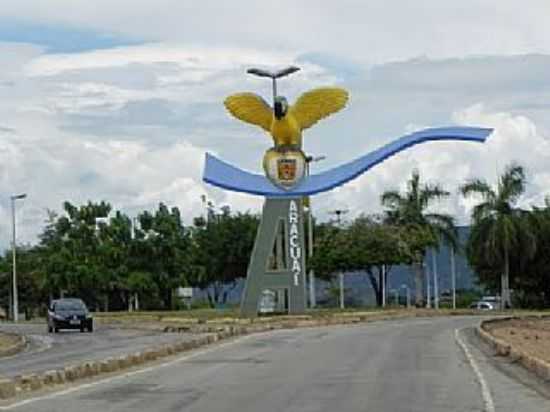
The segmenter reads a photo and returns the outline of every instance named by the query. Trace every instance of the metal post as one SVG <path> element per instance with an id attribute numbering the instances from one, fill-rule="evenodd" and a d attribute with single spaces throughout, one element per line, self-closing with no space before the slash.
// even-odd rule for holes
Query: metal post
<path id="1" fill-rule="evenodd" d="M 408 286 L 406 288 L 407 297 L 406 298 L 407 308 L 409 309 L 411 305 L 410 290 Z"/>
<path id="2" fill-rule="evenodd" d="M 205 194 L 201 195 L 201 200 L 203 204 L 204 208 L 204 214 L 205 212 L 204 219 L 205 225 L 208 221 L 208 207 L 207 198 Z"/>
<path id="3" fill-rule="evenodd" d="M 313 224 L 312 211 L 311 196 L 308 203 L 308 266 L 313 254 Z M 316 304 L 315 287 L 315 275 L 313 269 L 310 268 L 309 273 L 309 296 L 310 308 L 315 308 Z M 310 172 L 310 162 L 314 160 L 311 156 L 306 159 L 306 176 L 309 176 Z"/>
<path id="4" fill-rule="evenodd" d="M 382 296 L 382 307 L 385 307 L 386 305 L 386 266 L 384 265 L 382 265 L 382 278 L 381 282 Z"/>
<path id="5" fill-rule="evenodd" d="M 8 315 L 10 320 L 13 320 L 13 301 L 12 296 L 13 292 L 12 291 L 12 287 L 9 287 L 8 305 L 9 309 L 9 313 Z"/>
<path id="6" fill-rule="evenodd" d="M 11 197 L 12 219 L 12 282 L 13 310 L 13 320 L 16 324 L 18 321 L 18 302 L 17 285 L 16 262 L 16 238 L 15 205 L 15 199 L 17 199 L 13 196 Z"/>
<path id="7" fill-rule="evenodd" d="M 452 291 L 452 305 L 453 309 L 456 309 L 456 278 L 455 257 L 455 251 L 453 246 L 451 249 L 451 271 Z"/>
<path id="8" fill-rule="evenodd" d="M 430 274 L 429 265 L 425 264 L 426 271 L 425 273 L 426 281 L 427 293 L 427 297 L 426 308 L 431 308 L 431 297 L 430 278 Z"/>
<path id="9" fill-rule="evenodd" d="M 308 217 L 308 258 L 311 259 L 313 255 L 313 221 L 312 216 L 311 199 L 309 200 Z M 310 268 L 309 273 L 309 285 L 310 303 L 310 307 L 313 308 L 316 306 L 315 285 L 315 277 L 313 269 Z"/>
<path id="10" fill-rule="evenodd" d="M 131 238 L 133 241 L 136 237 L 136 231 L 137 221 L 137 217 L 133 217 L 132 219 L 131 217 Z"/>
<path id="11" fill-rule="evenodd" d="M 344 276 L 343 272 L 339 272 L 340 302 L 340 308 L 344 310 Z M 337 218 L 337 223 L 338 227 L 341 227 L 341 215 L 348 212 L 348 210 L 337 209 L 329 213 L 335 214 Z"/>
<path id="12" fill-rule="evenodd" d="M 344 309 L 345 308 L 344 299 L 344 274 L 345 273 L 341 272 L 339 274 L 339 278 L 340 298 L 340 309 Z"/>
<path id="13" fill-rule="evenodd" d="M 394 289 L 394 294 L 395 302 L 396 306 L 399 306 L 399 291 L 396 289 Z"/>
<path id="14" fill-rule="evenodd" d="M 308 197 L 308 260 L 313 256 L 313 223 L 312 210 L 311 197 Z M 315 274 L 312 268 L 309 272 L 309 295 L 310 307 L 313 308 L 316 306 L 315 283 Z M 327 157 L 323 155 L 315 157 L 310 155 L 306 157 L 306 176 L 310 176 L 310 164 L 313 162 L 317 162 L 325 159 Z"/>
<path id="15" fill-rule="evenodd" d="M 439 298 L 438 279 L 437 260 L 436 249 L 432 249 L 432 255 L 433 277 L 433 287 L 434 303 L 434 307 L 436 310 L 439 309 Z"/>
<path id="16" fill-rule="evenodd" d="M 276 79 L 274 76 L 272 79 L 273 98 L 274 100 L 277 96 L 277 94 Z"/>
<path id="17" fill-rule="evenodd" d="M 16 264 L 16 225 L 15 202 L 17 200 L 26 198 L 26 194 L 20 194 L 11 196 L 12 220 L 12 279 L 13 311 L 13 321 L 17 323 L 19 318 L 18 297 L 17 279 Z"/>

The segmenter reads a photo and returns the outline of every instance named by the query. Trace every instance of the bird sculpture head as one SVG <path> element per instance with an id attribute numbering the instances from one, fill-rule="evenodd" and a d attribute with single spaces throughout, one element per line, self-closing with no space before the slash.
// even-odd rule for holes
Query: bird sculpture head
<path id="1" fill-rule="evenodd" d="M 280 120 L 287 114 L 288 108 L 288 103 L 286 98 L 282 96 L 276 96 L 274 100 L 274 115 L 276 119 Z"/>

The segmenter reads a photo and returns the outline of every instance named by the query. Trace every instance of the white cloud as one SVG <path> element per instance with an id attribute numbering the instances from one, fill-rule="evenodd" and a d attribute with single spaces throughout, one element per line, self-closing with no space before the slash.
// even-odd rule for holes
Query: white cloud
<path id="1" fill-rule="evenodd" d="M 441 58 L 471 55 L 533 53 L 550 53 L 550 38 L 547 17 L 550 13 L 550 5 L 547 0 L 530 0 L 528 7 L 513 0 L 490 2 L 479 0 L 466 0 L 459 2 L 444 2 L 437 0 L 367 2 L 356 0 L 316 0 L 264 2 L 253 0 L 239 0 L 230 2 L 181 0 L 138 1 L 134 0 L 96 0 L 92 2 L 85 0 L 41 0 L 3 0 L 0 17 L 48 24 L 90 29 L 103 33 L 128 35 L 140 39 L 212 46 L 294 51 L 317 51 L 352 57 L 358 61 L 376 63 L 422 56 Z"/>
<path id="2" fill-rule="evenodd" d="M 484 179 L 494 186 L 498 177 L 510 162 L 516 162 L 525 167 L 528 178 L 526 191 L 519 202 L 519 206 L 526 208 L 543 205 L 545 196 L 550 195 L 550 175 L 548 171 L 548 159 L 550 159 L 550 135 L 541 134 L 532 120 L 524 116 L 516 116 L 509 113 L 487 111 L 482 104 L 477 104 L 454 113 L 452 117 L 457 124 L 493 127 L 494 131 L 485 144 L 455 142 L 433 142 L 414 147 L 391 158 L 353 182 L 329 194 L 320 197 L 319 208 L 326 219 L 328 211 L 343 205 L 351 210 L 355 216 L 361 212 L 376 213 L 381 212 L 380 197 L 383 192 L 391 188 L 403 191 L 413 169 L 419 170 L 422 180 L 440 184 L 451 193 L 450 198 L 435 205 L 433 209 L 455 215 L 459 224 L 468 224 L 470 210 L 475 204 L 475 199 L 464 199 L 458 192 L 459 186 L 469 179 L 476 178 Z"/>
<path id="3" fill-rule="evenodd" d="M 352 94 L 349 108 L 305 133 L 305 142 L 308 153 L 328 154 L 328 160 L 314 167 L 314 171 L 340 164 L 375 148 L 399 134 L 421 127 L 454 123 L 495 126 L 496 131 L 485 146 L 463 143 L 432 143 L 398 155 L 348 185 L 314 199 L 314 207 L 323 220 L 333 208 L 350 208 L 353 213 L 379 211 L 379 195 L 390 187 L 402 188 L 412 169 L 417 167 L 426 180 L 441 182 L 452 191 L 468 177 L 477 176 L 491 179 L 512 159 L 526 164 L 531 182 L 523 202 L 539 202 L 548 191 L 548 173 L 545 160 L 549 158 L 548 139 L 550 124 L 543 115 L 545 98 L 550 95 L 550 83 L 545 79 L 550 66 L 549 56 L 522 56 L 510 58 L 481 58 L 445 61 L 417 60 L 377 66 L 368 71 L 362 64 L 351 77 L 342 76 L 337 68 L 323 66 L 323 54 L 312 61 L 300 53 L 277 48 L 186 46 L 168 42 L 73 54 L 44 54 L 43 49 L 27 45 L 0 45 L 0 58 L 8 53 L 18 58 L 9 59 L 9 70 L 0 72 L 0 125 L 0 190 L 7 195 L 0 202 L 0 247 L 9 244 L 9 193 L 27 192 L 30 197 L 21 203 L 20 231 L 23 241 L 34 241 L 44 222 L 46 208 L 59 209 L 63 199 L 78 202 L 106 199 L 131 214 L 162 201 L 180 207 L 187 221 L 203 212 L 200 196 L 205 193 L 219 205 L 228 204 L 239 210 L 259 210 L 263 199 L 215 189 L 201 182 L 204 151 L 214 151 L 223 159 L 260 173 L 260 159 L 271 142 L 262 130 L 236 122 L 225 113 L 221 100 L 229 93 L 250 89 L 269 97 L 270 85 L 266 81 L 245 76 L 244 68 L 255 63 L 299 63 L 304 71 L 281 82 L 281 91 L 292 99 L 307 88 L 323 84 L 343 83 Z M 456 214 L 464 223 L 469 205 L 456 195 L 440 207 Z"/>

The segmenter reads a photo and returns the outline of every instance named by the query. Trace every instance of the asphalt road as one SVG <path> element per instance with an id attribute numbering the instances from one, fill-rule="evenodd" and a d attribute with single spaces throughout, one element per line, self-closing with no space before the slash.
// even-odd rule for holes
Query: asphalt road
<path id="1" fill-rule="evenodd" d="M 22 324 L 16 325 L 4 323 L 0 323 L 0 331 L 10 332 L 22 334 L 27 337 L 28 345 L 25 351 L 9 358 L 0 358 L 0 375 L 11 377 L 33 372 L 41 372 L 62 367 L 69 364 L 88 360 L 100 360 L 113 356 L 117 356 L 147 348 L 153 347 L 158 344 L 168 343 L 194 337 L 190 335 L 174 333 L 160 334 L 156 332 L 128 329 L 119 329 L 115 327 L 97 324 L 94 333 L 81 333 L 77 331 L 62 331 L 57 334 L 47 334 L 45 324 Z"/>
<path id="2" fill-rule="evenodd" d="M 233 411 L 245 412 L 272 411 L 332 412 L 337 411 L 384 411 L 393 412 L 476 411 L 491 410 L 511 412 L 550 412 L 550 400 L 529 386 L 517 381 L 476 348 L 468 337 L 468 330 L 463 330 L 461 335 L 488 386 L 491 405 L 484 403 L 480 385 L 466 356 L 455 340 L 455 331 L 476 324 L 480 319 L 466 318 L 436 318 L 375 323 L 368 325 L 281 331 L 242 338 L 173 359 L 162 364 L 120 376 L 69 389 L 61 393 L 46 395 L 13 406 L 10 410 L 30 412 L 93 412 L 187 411 L 198 412 Z"/>

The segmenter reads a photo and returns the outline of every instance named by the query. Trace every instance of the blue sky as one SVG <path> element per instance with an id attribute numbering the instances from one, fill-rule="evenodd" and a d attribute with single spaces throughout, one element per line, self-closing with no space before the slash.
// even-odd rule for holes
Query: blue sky
<path id="1" fill-rule="evenodd" d="M 527 166 L 529 184 L 521 205 L 541 204 L 550 191 L 550 78 L 550 28 L 547 23 L 550 7 L 548 0 L 532 0 L 527 9 L 514 0 L 446 2 L 435 0 L 368 2 L 356 0 L 327 1 L 315 0 L 267 2 L 240 0 L 235 2 L 171 0 L 144 1 L 112 0 L 4 0 L 0 12 L 0 189 L 5 194 L 27 192 L 29 196 L 20 206 L 20 239 L 33 243 L 42 228 L 47 209 L 59 210 L 63 201 L 107 200 L 131 215 L 162 202 L 180 207 L 187 223 L 203 211 L 202 194 L 218 205 L 227 204 L 236 209 L 258 211 L 263 199 L 222 191 L 204 184 L 201 179 L 204 155 L 207 151 L 250 170 L 260 172 L 262 155 L 270 146 L 270 138 L 261 130 L 232 119 L 221 104 L 226 95 L 246 90 L 269 96 L 270 83 L 244 74 L 247 67 L 261 65 L 272 68 L 295 64 L 303 70 L 281 82 L 278 89 L 292 101 L 307 89 L 324 85 L 340 85 L 351 93 L 349 107 L 305 132 L 305 151 L 328 156 L 326 160 L 314 166 L 314 172 L 346 162 L 405 133 L 419 128 L 459 124 L 496 128 L 486 145 L 435 143 L 412 149 L 386 162 L 346 186 L 314 199 L 315 213 L 323 221 L 335 207 L 350 209 L 350 216 L 381 211 L 379 196 L 384 190 L 403 187 L 412 170 L 417 168 L 425 180 L 443 182 L 453 196 L 436 208 L 456 215 L 460 224 L 466 224 L 472 203 L 458 196 L 457 185 L 474 176 L 493 181 L 508 162 L 517 161 Z M 9 242 L 9 200 L 0 196 L 0 248 Z"/>
<path id="2" fill-rule="evenodd" d="M 0 18 L 0 41 L 5 42 L 28 43 L 45 47 L 45 53 L 71 53 L 82 52 L 91 50 L 111 48 L 119 46 L 126 46 L 144 42 L 118 34 L 110 33 L 104 33 L 91 30 L 85 30 L 74 27 L 59 25 L 45 25 L 26 21 L 7 18 Z"/>

